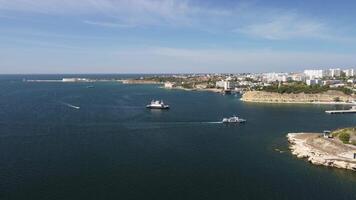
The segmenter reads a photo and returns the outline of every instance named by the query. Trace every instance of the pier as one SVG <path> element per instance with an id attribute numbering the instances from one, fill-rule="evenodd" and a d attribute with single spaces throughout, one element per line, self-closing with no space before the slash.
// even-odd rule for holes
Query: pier
<path id="1" fill-rule="evenodd" d="M 349 110 L 331 110 L 325 111 L 326 113 L 331 114 L 347 114 L 356 113 L 356 109 L 353 109 Z"/>
<path id="2" fill-rule="evenodd" d="M 356 106 L 352 106 L 349 110 L 331 110 L 325 111 L 326 113 L 331 114 L 347 114 L 356 113 Z"/>

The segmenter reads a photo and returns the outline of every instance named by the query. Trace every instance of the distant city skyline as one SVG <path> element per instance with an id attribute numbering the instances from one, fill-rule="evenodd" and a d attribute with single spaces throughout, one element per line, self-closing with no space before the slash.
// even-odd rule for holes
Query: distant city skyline
<path id="1" fill-rule="evenodd" d="M 301 71 L 305 69 L 356 68 L 356 29 L 353 25 L 355 17 L 356 3 L 352 0 L 334 1 L 313 0 L 293 2 L 280 0 L 266 1 L 258 0 L 250 1 L 212 0 L 68 0 L 0 0 L 0 74 L 47 73 L 231 73 L 256 72 L 284 72 Z"/>

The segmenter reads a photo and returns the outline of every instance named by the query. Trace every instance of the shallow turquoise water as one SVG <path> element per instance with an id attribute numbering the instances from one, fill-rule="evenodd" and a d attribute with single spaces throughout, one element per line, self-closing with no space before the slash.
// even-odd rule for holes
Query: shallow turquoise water
<path id="1" fill-rule="evenodd" d="M 240 102 L 239 97 L 222 95 L 206 92 L 191 92 L 176 90 L 166 90 L 154 85 L 124 85 L 117 83 L 95 83 L 95 88 L 87 88 L 85 83 L 22 83 L 23 78 L 59 78 L 63 76 L 0 76 L 0 199 L 356 199 L 356 172 L 314 166 L 289 154 L 285 136 L 288 132 L 317 131 L 355 125 L 356 115 L 326 115 L 324 110 L 343 106 L 295 105 L 257 104 Z M 249 121 L 243 125 L 233 126 L 211 123 L 236 113 Z M 172 108 L 168 111 L 149 111 L 144 106 L 154 98 L 164 99 Z M 79 110 L 71 108 L 67 104 L 79 106 Z M 284 150 L 284 154 L 277 152 L 276 148 Z M 121 77 L 115 75 L 109 77 Z"/>

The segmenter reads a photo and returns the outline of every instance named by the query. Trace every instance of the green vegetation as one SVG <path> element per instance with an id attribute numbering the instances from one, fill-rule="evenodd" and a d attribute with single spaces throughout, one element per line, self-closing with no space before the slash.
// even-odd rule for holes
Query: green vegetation
<path id="1" fill-rule="evenodd" d="M 349 143 L 350 139 L 350 134 L 346 132 L 343 132 L 339 134 L 339 138 L 342 142 L 346 144 Z"/>
<path id="2" fill-rule="evenodd" d="M 300 82 L 295 82 L 291 83 L 281 85 L 275 84 L 274 84 L 270 86 L 263 87 L 258 90 L 270 92 L 275 92 L 283 94 L 284 93 L 290 94 L 291 93 L 296 94 L 300 93 L 313 94 L 321 93 L 325 92 L 329 90 L 334 90 L 341 91 L 348 95 L 350 95 L 354 92 L 350 89 L 346 88 L 331 88 L 328 86 L 315 85 L 309 86 L 304 83 Z"/>
<path id="3" fill-rule="evenodd" d="M 347 144 L 351 144 L 356 146 L 356 127 L 352 127 L 354 128 L 345 128 L 336 130 L 332 132 L 333 137 L 338 138 L 344 143 Z"/>
<path id="4" fill-rule="evenodd" d="M 273 92 L 277 92 L 282 94 L 285 93 L 295 93 L 293 94 L 303 93 L 312 94 L 325 92 L 329 90 L 329 87 L 327 86 L 323 86 L 317 85 L 309 86 L 304 83 L 293 83 L 286 85 L 282 85 L 278 86 L 278 84 L 275 84 L 271 86 L 263 87 L 262 91 Z"/>
<path id="5" fill-rule="evenodd" d="M 341 91 L 346 94 L 349 95 L 353 94 L 353 91 L 351 89 L 343 87 L 344 88 L 340 88 L 337 90 Z"/>
<path id="6" fill-rule="evenodd" d="M 218 82 L 219 78 L 211 78 L 195 76 L 189 77 L 176 76 L 164 75 L 160 75 L 158 76 L 146 77 L 142 79 L 148 81 L 160 82 L 158 83 L 170 82 L 175 84 L 175 86 L 190 89 L 194 89 L 196 85 L 205 85 L 207 89 L 208 88 L 215 88 L 216 82 L 217 80 Z"/>

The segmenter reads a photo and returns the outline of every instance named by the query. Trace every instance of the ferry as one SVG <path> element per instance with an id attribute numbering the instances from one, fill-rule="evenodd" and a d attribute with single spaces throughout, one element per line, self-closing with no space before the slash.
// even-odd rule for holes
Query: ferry
<path id="1" fill-rule="evenodd" d="M 155 109 L 169 109 L 169 105 L 163 104 L 165 103 L 161 100 L 162 101 L 156 100 L 152 100 L 150 104 L 146 106 L 146 108 Z"/>
<path id="2" fill-rule="evenodd" d="M 245 123 L 247 120 L 234 116 L 233 117 L 225 118 L 223 118 L 222 123 Z"/>

